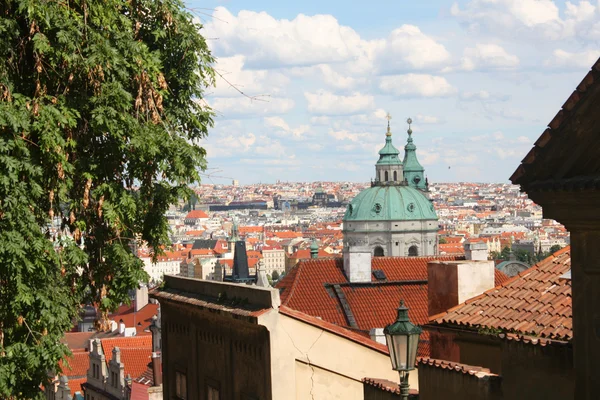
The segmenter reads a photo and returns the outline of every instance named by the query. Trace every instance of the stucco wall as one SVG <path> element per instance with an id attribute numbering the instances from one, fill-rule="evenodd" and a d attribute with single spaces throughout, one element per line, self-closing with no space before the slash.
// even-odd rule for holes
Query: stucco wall
<path id="1" fill-rule="evenodd" d="M 315 397 L 315 399 L 363 399 L 362 379 L 367 376 L 387 379 L 394 382 L 398 381 L 398 373 L 392 370 L 390 360 L 388 355 L 364 346 L 337 335 L 274 311 L 260 316 L 259 322 L 268 328 L 271 336 L 270 342 L 272 358 L 271 373 L 273 399 L 290 399 L 289 394 L 294 392 L 298 395 L 297 399 L 312 399 L 309 388 L 313 388 L 313 395 L 317 391 L 324 394 Z M 417 370 L 410 374 L 411 388 L 418 388 L 418 377 Z M 310 381 L 309 365 L 315 368 L 318 379 Z"/>

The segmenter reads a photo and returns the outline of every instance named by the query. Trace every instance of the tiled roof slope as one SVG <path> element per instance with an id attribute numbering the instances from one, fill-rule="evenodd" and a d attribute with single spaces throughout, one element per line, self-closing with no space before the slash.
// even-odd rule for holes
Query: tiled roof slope
<path id="1" fill-rule="evenodd" d="M 491 373 L 489 369 L 482 367 L 476 366 L 472 366 L 455 362 L 443 360 L 428 358 L 417 358 L 417 365 L 425 365 L 457 372 L 464 374 L 473 375 L 480 377 L 489 376 L 498 376 L 495 374 Z"/>
<path id="2" fill-rule="evenodd" d="M 457 325 L 476 329 L 489 328 L 507 332 L 561 340 L 572 340 L 572 314 L 571 281 L 560 277 L 571 268 L 570 246 L 568 246 L 535 265 L 529 269 L 510 279 L 502 285 L 492 289 L 453 308 L 442 314 L 432 317 L 431 325 Z"/>
<path id="3" fill-rule="evenodd" d="M 125 368 L 125 375 L 130 375 L 134 379 L 142 375 L 146 370 L 151 359 L 152 349 L 152 335 L 146 335 L 142 336 L 125 337 L 111 338 L 106 338 L 101 340 L 102 348 L 108 365 L 112 357 L 112 352 L 114 347 L 119 347 L 121 354 L 121 360 Z"/>
<path id="4" fill-rule="evenodd" d="M 62 370 L 62 374 L 68 377 L 82 377 L 87 375 L 87 371 L 89 367 L 89 353 L 86 351 L 78 351 L 72 353 L 72 356 L 67 357 L 59 362 L 59 366 Z"/>
<path id="5" fill-rule="evenodd" d="M 374 328 L 382 328 L 395 320 L 397 306 L 402 298 L 409 308 L 409 317 L 413 323 L 420 325 L 428 322 L 427 263 L 432 260 L 453 261 L 458 257 L 375 257 L 372 262 L 372 270 L 382 270 L 388 279 L 382 283 L 372 276 L 372 284 L 349 284 L 343 271 L 343 260 L 338 258 L 302 260 L 276 286 L 281 292 L 282 305 L 340 326 L 359 330 L 366 332 Z M 350 321 L 339 297 L 333 288 L 333 284 L 340 284 L 340 291 L 344 296 L 354 322 Z M 424 332 L 418 354 L 428 356 L 428 335 Z M 496 285 L 508 278 L 498 271 L 496 275 Z"/>

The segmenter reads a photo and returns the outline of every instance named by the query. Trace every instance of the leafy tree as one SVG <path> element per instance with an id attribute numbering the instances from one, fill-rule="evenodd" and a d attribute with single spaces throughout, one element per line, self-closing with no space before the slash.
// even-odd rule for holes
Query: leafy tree
<path id="1" fill-rule="evenodd" d="M 555 245 L 551 246 L 549 250 L 549 254 L 552 254 L 562 249 L 562 246 L 558 245 Z"/>
<path id="2" fill-rule="evenodd" d="M 272 279 L 273 281 L 277 281 L 279 279 L 280 275 L 278 271 L 274 270 L 272 273 Z"/>
<path id="3" fill-rule="evenodd" d="M 197 25 L 179 0 L 71 0 L 67 1 L 3 0 L 0 4 L 0 206 L 0 398 L 22 399 L 40 397 L 39 385 L 48 383 L 48 371 L 56 370 L 59 359 L 68 351 L 58 340 L 71 325 L 81 303 L 98 303 L 105 321 L 108 311 L 129 300 L 127 292 L 146 277 L 141 261 L 132 253 L 132 241 L 146 241 L 157 255 L 168 240 L 168 225 L 164 214 L 169 204 L 190 194 L 188 184 L 199 180 L 199 170 L 205 166 L 205 151 L 193 143 L 205 136 L 212 123 L 212 112 L 201 103 L 204 88 L 214 82 L 211 55 Z"/>
<path id="4" fill-rule="evenodd" d="M 535 264 L 536 260 L 533 254 L 526 250 L 522 249 L 517 249 L 514 253 L 517 260 L 531 265 Z"/>
<path id="5" fill-rule="evenodd" d="M 440 237 L 439 240 L 439 244 L 446 244 L 447 242 L 446 238 L 442 237 Z"/>

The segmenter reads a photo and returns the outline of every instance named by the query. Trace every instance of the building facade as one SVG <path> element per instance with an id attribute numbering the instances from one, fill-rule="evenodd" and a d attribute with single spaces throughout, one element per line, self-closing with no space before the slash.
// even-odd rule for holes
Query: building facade
<path id="1" fill-rule="evenodd" d="M 434 206 L 427 196 L 428 186 L 423 167 L 418 162 L 410 126 L 408 132 L 408 140 L 405 150 L 404 163 L 399 158 L 400 151 L 392 144 L 392 134 L 388 123 L 385 146 L 379 151 L 379 159 L 375 165 L 376 174 L 371 186 L 358 194 L 349 204 L 343 219 L 344 246 L 348 250 L 353 247 L 367 249 L 375 256 L 429 256 L 438 254 L 438 220 Z"/>

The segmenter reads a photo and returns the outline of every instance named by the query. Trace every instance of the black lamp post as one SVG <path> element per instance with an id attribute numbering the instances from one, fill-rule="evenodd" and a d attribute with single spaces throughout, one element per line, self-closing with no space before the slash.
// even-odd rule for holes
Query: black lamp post
<path id="1" fill-rule="evenodd" d="M 400 392 L 402 400 L 408 400 L 409 384 L 408 382 L 409 372 L 415 368 L 417 349 L 420 335 L 423 330 L 419 327 L 414 325 L 409 321 L 408 310 L 402 299 L 397 310 L 397 318 L 395 322 L 385 327 L 384 331 L 393 369 L 399 372 L 400 378 Z"/>

